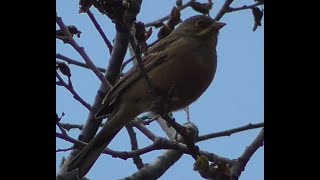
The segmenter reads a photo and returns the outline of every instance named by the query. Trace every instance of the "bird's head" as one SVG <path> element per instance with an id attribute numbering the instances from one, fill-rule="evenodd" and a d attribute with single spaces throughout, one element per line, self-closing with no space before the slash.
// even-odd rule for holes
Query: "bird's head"
<path id="1" fill-rule="evenodd" d="M 198 16 L 193 16 L 183 21 L 173 32 L 174 33 L 182 34 L 185 36 L 200 38 L 205 38 L 216 37 L 218 34 L 220 29 L 224 27 L 226 24 L 215 20 L 207 16 L 201 15 L 196 15 Z"/>

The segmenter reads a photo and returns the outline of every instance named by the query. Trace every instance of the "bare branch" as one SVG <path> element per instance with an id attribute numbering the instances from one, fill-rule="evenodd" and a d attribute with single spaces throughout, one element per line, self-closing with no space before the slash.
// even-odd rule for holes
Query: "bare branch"
<path id="1" fill-rule="evenodd" d="M 101 28 L 99 24 L 96 20 L 94 16 L 90 10 L 88 10 L 87 13 L 89 17 L 93 23 L 96 28 L 103 39 L 109 50 L 110 55 L 111 54 L 113 47 L 111 43 L 108 39 L 105 34 Z"/>
<path id="2" fill-rule="evenodd" d="M 157 179 L 163 175 L 174 163 L 180 159 L 183 154 L 183 153 L 178 152 L 173 150 L 169 150 L 160 156 L 153 162 L 152 163 L 145 166 L 140 170 L 136 172 L 130 176 L 126 177 L 120 180 L 124 180 L 143 179 Z"/>
<path id="3" fill-rule="evenodd" d="M 262 129 L 258 135 L 250 145 L 248 146 L 247 147 L 241 156 L 235 160 L 235 161 L 232 165 L 231 169 L 230 170 L 230 176 L 231 180 L 238 180 L 238 179 L 240 176 L 242 171 L 244 171 L 246 165 L 250 159 L 257 150 L 258 149 L 263 146 L 264 138 L 264 128 L 262 128 Z"/>
<path id="4" fill-rule="evenodd" d="M 244 131 L 252 129 L 264 127 L 264 122 L 260 123 L 254 124 L 250 124 L 236 128 L 231 129 L 219 132 L 213 133 L 208 134 L 200 136 L 199 137 L 197 140 L 197 142 L 203 141 L 209 139 L 225 136 L 229 136 L 235 133 Z"/>
<path id="5" fill-rule="evenodd" d="M 131 150 L 133 151 L 138 149 L 138 143 L 136 135 L 135 131 L 134 133 L 133 125 L 130 123 L 125 126 L 129 135 L 130 140 L 131 144 Z M 140 156 L 133 156 L 133 161 L 139 171 L 142 167 L 143 169 L 144 164 Z"/>
<path id="6" fill-rule="evenodd" d="M 64 123 L 60 123 L 61 127 L 63 127 L 65 130 L 70 131 L 72 129 L 77 129 L 82 130 L 84 125 L 76 124 Z M 101 123 L 100 127 L 103 127 L 105 123 Z"/>
<path id="7" fill-rule="evenodd" d="M 57 133 L 56 131 L 56 137 L 71 143 L 75 144 L 86 145 L 86 143 L 79 141 L 70 137 L 70 136 L 60 133 Z"/>
<path id="8" fill-rule="evenodd" d="M 82 67 L 89 69 L 91 68 L 86 64 L 75 60 L 74 60 L 59 53 L 57 55 L 56 53 L 56 58 L 57 58 L 61 60 L 65 61 L 69 64 L 71 64 Z M 98 68 L 100 72 L 104 73 L 107 70 L 105 69 L 100 67 L 96 67 Z"/>
<path id="9" fill-rule="evenodd" d="M 214 19 L 218 21 L 220 20 L 225 13 L 227 13 L 228 9 L 229 9 L 231 4 L 233 1 L 234 0 L 225 0 L 224 4 L 223 5 L 219 11 Z"/>
<path id="10" fill-rule="evenodd" d="M 134 59 L 135 59 L 135 55 L 129 58 L 129 59 L 124 62 L 123 63 L 121 69 L 122 72 L 125 67 L 126 66 Z"/>
<path id="11" fill-rule="evenodd" d="M 135 59 L 135 55 L 134 55 L 127 60 L 123 62 L 121 69 L 122 72 L 123 70 L 131 61 Z M 159 39 L 156 40 L 148 45 L 148 48 L 152 47 L 154 45 L 161 40 Z"/>
<path id="12" fill-rule="evenodd" d="M 216 21 L 217 19 L 217 21 L 221 19 L 222 18 L 224 14 L 233 12 L 243 10 L 250 9 L 257 6 L 265 4 L 262 2 L 258 2 L 251 5 L 243 5 L 245 6 L 235 8 L 231 7 L 230 6 L 233 1 L 234 0 L 225 0 L 225 2 L 217 14 L 215 18 Z"/>
<path id="13" fill-rule="evenodd" d="M 67 135 L 59 133 L 56 132 L 56 137 L 60 139 L 64 140 L 78 146 L 79 147 L 83 147 L 87 145 L 88 144 L 82 141 L 77 140 Z M 114 156 L 113 152 L 117 152 L 112 150 L 111 150 L 107 148 L 106 148 L 103 153 L 106 154 L 108 154 Z M 115 155 L 122 154 L 120 153 L 115 153 Z M 73 149 L 74 151 L 74 148 Z"/>
<path id="14" fill-rule="evenodd" d="M 56 119 L 56 124 L 62 133 L 62 134 L 67 135 L 66 131 L 63 129 L 58 119 Z"/>
<path id="15" fill-rule="evenodd" d="M 250 9 L 257 6 L 265 4 L 261 2 L 256 2 L 258 3 L 255 3 L 251 5 L 244 5 L 240 7 L 232 8 L 234 7 L 229 7 L 226 12 L 227 13 L 238 11 L 243 10 Z"/>
<path id="16" fill-rule="evenodd" d="M 157 137 L 155 134 L 154 134 L 148 129 L 144 126 L 140 120 L 136 119 L 132 122 L 135 127 L 150 139 L 150 140 L 155 141 Z"/>
<path id="17" fill-rule="evenodd" d="M 143 167 L 142 169 L 130 176 L 123 179 L 156 179 L 160 177 L 174 164 L 181 158 L 184 153 L 183 151 L 176 149 L 178 150 L 174 150 L 168 149 L 170 150 L 165 151 L 161 156 L 157 157 L 155 161 L 148 165 Z M 160 138 L 155 138 L 153 144 L 144 148 L 143 148 L 131 153 L 136 153 L 138 154 L 152 152 L 150 151 L 156 150 L 160 148 L 163 149 L 163 145 L 166 144 L 172 144 L 168 146 L 173 146 L 171 147 L 181 144 L 181 147 L 175 147 L 178 148 L 186 148 L 186 146 L 182 144 L 177 142 L 178 141 L 170 141 L 166 139 Z M 158 116 L 157 121 L 161 127 L 166 133 L 168 137 L 172 140 L 176 137 L 176 133 L 174 129 L 172 127 L 168 127 L 167 123 L 164 120 L 154 113 L 150 113 L 146 116 L 150 116 L 152 119 Z M 184 150 L 188 151 L 188 148 Z M 138 122 L 141 123 L 141 121 Z"/>
<path id="18" fill-rule="evenodd" d="M 181 153 L 191 154 L 191 153 L 188 148 L 185 144 L 180 143 L 163 138 L 155 138 L 154 143 L 144 148 L 135 150 L 130 152 L 121 151 L 117 151 L 106 148 L 103 153 L 106 154 L 110 155 L 113 157 L 122 158 L 120 159 L 126 160 L 135 156 L 137 156 L 156 150 L 164 150 L 166 149 L 178 151 Z M 210 160 L 208 161 L 221 161 L 225 163 L 231 163 L 232 160 L 216 155 L 216 154 L 205 151 L 200 150 L 200 153 L 205 156 Z M 75 139 L 67 135 L 59 133 L 56 132 L 56 137 L 60 139 L 64 140 L 78 146 L 82 147 L 86 145 L 87 145 L 87 143 Z"/>
<path id="19" fill-rule="evenodd" d="M 71 148 L 61 149 L 57 149 L 56 152 L 64 152 L 69 151 L 73 149 L 73 147 L 69 147 Z"/>
<path id="20" fill-rule="evenodd" d="M 82 129 L 84 125 L 73 124 L 67 123 L 60 123 L 62 127 L 68 131 L 72 129 L 77 129 L 82 130 Z"/>
<path id="21" fill-rule="evenodd" d="M 138 63 L 138 65 L 140 69 L 141 74 L 143 75 L 148 85 L 150 93 L 151 93 L 152 97 L 156 98 L 156 92 L 155 90 L 152 82 L 143 64 L 140 49 L 140 47 L 136 45 L 134 38 L 131 34 L 130 37 L 130 43 L 135 54 L 135 57 Z"/>
<path id="22" fill-rule="evenodd" d="M 75 41 L 71 35 L 68 29 L 64 23 L 61 17 L 56 16 L 56 21 L 59 26 L 66 36 L 66 42 L 72 46 L 82 57 L 90 68 L 100 80 L 103 84 L 109 88 L 111 88 L 111 84 L 104 78 L 103 74 L 99 71 L 90 58 L 86 53 L 84 50 L 84 48 L 79 46 Z"/>
<path id="23" fill-rule="evenodd" d="M 129 40 L 129 35 L 131 34 L 127 33 L 117 32 L 115 38 L 113 50 L 110 57 L 107 71 L 105 75 L 110 82 L 110 83 L 114 84 L 118 78 L 119 74 L 121 70 L 122 63 L 125 55 L 126 54 Z"/>
<path id="24" fill-rule="evenodd" d="M 119 75 L 124 56 L 125 56 L 127 49 L 129 38 L 130 33 L 129 29 L 130 29 L 129 25 L 132 25 L 132 23 L 136 17 L 140 10 L 142 0 L 131 0 L 133 6 L 130 6 L 130 11 L 126 11 L 123 17 L 125 22 L 126 26 L 120 26 L 118 21 L 116 24 L 116 35 L 108 67 L 104 77 L 102 77 L 108 84 L 102 82 L 96 95 L 87 119 L 86 123 L 83 128 L 79 137 L 79 140 L 86 142 L 89 142 L 95 135 L 100 125 L 101 125 L 102 119 L 96 119 L 95 116 L 96 112 L 101 108 L 101 104 L 103 99 L 106 94 L 111 88 L 111 84 L 114 84 L 117 79 Z M 79 150 L 72 150 L 66 161 L 57 174 L 57 179 L 72 179 L 76 178 L 76 173 L 71 174 L 66 171 L 66 164 L 78 154 Z M 60 19 L 56 18 L 60 21 L 63 21 Z M 91 66 L 86 60 L 87 64 Z M 62 22 L 61 25 L 65 25 Z"/>
<path id="25" fill-rule="evenodd" d="M 156 25 L 165 21 L 169 19 L 170 15 L 170 14 L 166 16 L 155 21 L 148 23 L 145 24 L 145 27 L 156 26 Z M 176 10 L 180 11 L 188 7 L 194 2 L 195 2 L 195 0 L 191 0 L 185 4 L 176 8 L 178 9 Z"/>
<path id="26" fill-rule="evenodd" d="M 57 77 L 59 81 L 57 82 L 59 86 L 60 85 L 64 87 L 73 95 L 74 99 L 76 99 L 78 101 L 85 107 L 90 111 L 91 107 L 86 101 L 81 98 L 79 94 L 75 91 L 71 83 L 71 80 L 69 80 L 69 84 L 66 83 L 61 77 L 58 73 L 56 73 L 56 77 Z"/>
<path id="27" fill-rule="evenodd" d="M 190 151 L 193 158 L 196 160 L 198 155 L 200 155 L 199 148 L 195 143 L 198 136 L 193 136 L 196 134 L 192 133 L 189 133 L 189 128 L 186 127 L 181 125 L 175 121 L 175 119 L 170 117 L 168 114 L 164 114 L 166 115 L 161 115 L 161 119 L 162 118 L 167 121 L 169 125 L 173 127 L 176 131 L 178 133 L 183 137 L 183 142 L 186 144 Z M 191 130 L 197 131 L 197 129 L 195 125 L 194 126 L 195 128 L 190 127 Z"/>
<path id="28" fill-rule="evenodd" d="M 150 152 L 154 150 L 161 149 L 176 149 L 174 150 L 168 150 L 162 155 L 158 157 L 155 161 L 148 165 L 143 167 L 142 169 L 135 173 L 130 176 L 124 178 L 121 180 L 143 179 L 157 179 L 163 175 L 172 165 L 180 159 L 184 152 L 185 153 L 190 154 L 188 147 L 183 144 L 161 138 L 158 138 L 155 142 L 155 143 L 142 149 L 136 151 L 128 152 L 128 155 L 132 153 L 136 153 L 139 154 Z M 204 151 L 200 151 L 201 154 L 205 156 L 211 161 L 218 162 L 220 161 L 229 164 L 233 161 L 232 160 L 218 156 L 218 155 Z"/>

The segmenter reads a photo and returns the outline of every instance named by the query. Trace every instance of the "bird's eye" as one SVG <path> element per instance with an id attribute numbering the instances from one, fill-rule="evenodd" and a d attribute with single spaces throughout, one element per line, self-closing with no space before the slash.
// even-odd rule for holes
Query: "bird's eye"
<path id="1" fill-rule="evenodd" d="M 196 26 L 198 26 L 202 27 L 207 25 L 207 24 L 204 20 L 200 19 L 201 20 L 197 20 L 195 23 Z"/>

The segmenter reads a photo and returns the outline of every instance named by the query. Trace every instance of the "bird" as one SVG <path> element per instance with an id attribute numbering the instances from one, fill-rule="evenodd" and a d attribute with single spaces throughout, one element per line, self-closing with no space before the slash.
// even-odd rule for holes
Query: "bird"
<path id="1" fill-rule="evenodd" d="M 198 99 L 207 89 L 212 82 L 216 73 L 217 63 L 217 52 L 216 50 L 218 39 L 219 30 L 227 24 L 217 21 L 207 16 L 201 15 L 196 15 L 186 19 L 177 26 L 170 34 L 148 49 L 142 59 L 143 64 L 152 84 L 152 88 L 156 91 L 156 98 L 150 93 L 150 89 L 144 75 L 143 75 L 138 65 L 134 66 L 123 75 L 115 84 L 107 94 L 103 100 L 101 109 L 96 113 L 95 118 L 109 117 L 105 124 L 95 137 L 71 160 L 67 166 L 67 172 L 77 170 L 78 179 L 84 177 L 89 171 L 102 153 L 112 140 L 123 127 L 132 120 L 141 114 L 146 112 L 167 113 L 181 110 L 187 107 Z"/>

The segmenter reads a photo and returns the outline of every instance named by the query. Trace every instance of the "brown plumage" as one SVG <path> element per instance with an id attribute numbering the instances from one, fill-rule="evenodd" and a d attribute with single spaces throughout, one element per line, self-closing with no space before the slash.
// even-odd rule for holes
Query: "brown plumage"
<path id="1" fill-rule="evenodd" d="M 191 17 L 182 22 L 170 35 L 160 41 L 148 50 L 147 55 L 143 57 L 143 63 L 146 69 L 158 96 L 163 98 L 161 103 L 165 103 L 167 111 L 176 111 L 186 107 L 198 99 L 205 91 L 211 83 L 214 77 L 216 71 L 217 61 L 216 45 L 219 31 L 225 24 L 214 20 L 206 16 L 199 15 Z M 129 122 L 142 113 L 152 111 L 159 112 L 159 102 L 156 102 L 149 92 L 149 88 L 144 77 L 142 75 L 139 68 L 136 66 L 130 70 L 116 83 L 103 100 L 103 106 L 95 117 L 100 117 L 105 116 L 111 113 L 110 117 L 104 126 L 100 131 L 90 142 L 68 165 L 68 171 L 78 169 L 78 177 L 82 177 L 86 175 L 100 155 L 120 130 Z"/>

